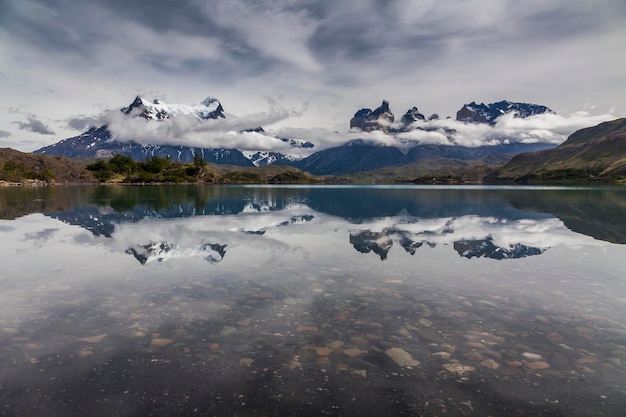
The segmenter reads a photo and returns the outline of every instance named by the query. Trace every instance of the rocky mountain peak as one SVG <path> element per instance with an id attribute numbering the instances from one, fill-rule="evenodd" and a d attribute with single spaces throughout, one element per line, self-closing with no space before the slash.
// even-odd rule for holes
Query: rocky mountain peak
<path id="1" fill-rule="evenodd" d="M 219 99 L 218 101 L 216 98 L 209 96 L 202 101 L 201 104 L 208 107 L 212 105 L 214 103 L 219 103 Z"/>
<path id="2" fill-rule="evenodd" d="M 505 114 L 513 113 L 517 117 L 524 118 L 539 114 L 548 113 L 554 114 L 554 112 L 546 106 L 528 103 L 514 102 L 503 100 L 498 102 L 487 104 L 482 103 L 478 104 L 473 101 L 468 104 L 464 104 L 462 108 L 457 112 L 456 121 L 475 123 L 486 123 L 491 125 L 495 125 L 497 118 Z"/>
<path id="3" fill-rule="evenodd" d="M 425 116 L 419 112 L 418 108 L 414 106 L 410 109 L 402 116 L 401 121 L 403 125 L 408 126 L 415 122 L 419 120 L 423 121 L 426 120 Z"/>
<path id="4" fill-rule="evenodd" d="M 381 106 L 378 107 L 373 113 L 377 115 L 382 114 L 386 112 L 391 113 L 391 112 L 389 108 L 389 103 L 387 100 L 383 100 Z"/>
<path id="5" fill-rule="evenodd" d="M 205 98 L 200 104 L 191 105 L 177 104 L 169 104 L 155 98 L 151 102 L 144 99 L 140 96 L 136 96 L 133 102 L 128 106 L 121 109 L 122 113 L 137 117 L 142 117 L 148 120 L 164 120 L 179 115 L 192 115 L 202 119 L 210 119 L 225 118 L 224 110 L 220 102 L 216 98 L 210 97 Z"/>
<path id="6" fill-rule="evenodd" d="M 354 116 L 350 121 L 350 128 L 357 128 L 363 131 L 381 130 L 386 132 L 389 130 L 389 126 L 394 122 L 395 118 L 389 107 L 389 102 L 383 99 L 381 106 L 372 111 L 370 108 L 363 108 L 356 112 Z"/>

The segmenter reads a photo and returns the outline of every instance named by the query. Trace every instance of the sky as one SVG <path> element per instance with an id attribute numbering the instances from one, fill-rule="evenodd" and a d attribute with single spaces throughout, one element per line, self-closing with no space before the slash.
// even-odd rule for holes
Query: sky
<path id="1" fill-rule="evenodd" d="M 407 138 L 435 144 L 451 140 L 438 133 L 449 127 L 460 132 L 454 143 L 476 145 L 507 133 L 518 140 L 560 143 L 575 130 L 626 115 L 626 2 L 622 0 L 369 0 L 349 1 L 327 0 L 132 0 L 0 0 L 0 146 L 28 152 L 82 133 L 86 128 L 107 120 L 122 107 L 129 105 L 136 95 L 172 103 L 195 104 L 210 96 L 220 99 L 230 123 L 188 131 L 181 124 L 156 128 L 163 141 L 174 139 L 194 145 L 226 145 L 234 140 L 244 148 L 254 139 L 228 130 L 234 126 L 262 126 L 273 134 L 314 141 L 318 149 L 340 143 L 359 135 L 348 132 L 350 119 L 359 108 L 376 108 L 386 99 L 397 119 L 414 105 L 426 116 L 437 113 L 444 119 L 431 125 L 430 134 L 420 131 L 407 134 Z M 523 122 L 510 118 L 490 130 L 448 121 L 466 102 L 489 103 L 502 100 L 543 104 L 557 113 Z M 386 143 L 396 140 L 376 132 L 371 138 Z"/>

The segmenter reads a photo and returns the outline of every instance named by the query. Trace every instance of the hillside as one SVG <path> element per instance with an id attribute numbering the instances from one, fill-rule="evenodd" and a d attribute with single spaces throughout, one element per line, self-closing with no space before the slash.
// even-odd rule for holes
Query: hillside
<path id="1" fill-rule="evenodd" d="M 274 184 L 307 184 L 330 183 L 334 182 L 333 177 L 326 177 L 314 176 L 308 173 L 293 167 L 280 165 L 269 165 L 257 167 L 244 167 L 231 165 L 215 164 L 209 164 L 209 167 L 215 171 L 218 176 L 218 181 L 222 183 L 239 184 L 257 183 L 261 184 L 265 183 Z"/>
<path id="2" fill-rule="evenodd" d="M 320 151 L 300 161 L 293 163 L 297 168 L 315 175 L 348 175 L 360 172 L 364 173 L 386 167 L 392 170 L 400 171 L 402 166 L 413 165 L 422 166 L 428 175 L 440 171 L 450 165 L 457 166 L 460 160 L 475 164 L 486 158 L 497 159 L 500 166 L 516 154 L 555 147 L 551 144 L 524 144 L 518 143 L 472 147 L 445 145 L 415 145 L 404 153 L 400 148 L 392 146 L 385 146 L 369 143 L 363 140 L 353 140 L 345 145 Z"/>
<path id="3" fill-rule="evenodd" d="M 435 157 L 421 160 L 400 166 L 389 166 L 370 171 L 358 172 L 344 176 L 349 182 L 362 184 L 377 183 L 417 183 L 421 184 L 474 183 L 480 183 L 483 177 L 510 160 L 510 157 L 497 155 L 471 160 L 465 160 Z"/>
<path id="4" fill-rule="evenodd" d="M 139 163 L 125 156 L 117 155 L 110 159 L 74 160 L 60 156 L 40 155 L 24 153 L 8 148 L 1 148 L 0 153 L 0 183 L 93 183 L 97 182 L 114 183 L 193 183 L 198 182 L 218 184 L 261 184 L 265 183 L 284 184 L 294 183 L 303 184 L 334 182 L 332 178 L 316 177 L 292 167 L 284 166 L 243 167 L 230 165 L 208 164 L 202 160 L 186 164 L 157 157 L 153 157 Z"/>
<path id="5" fill-rule="evenodd" d="M 59 156 L 35 155 L 21 152 L 8 148 L 0 148 L 0 182 L 4 181 L 9 182 L 21 182 L 29 180 L 33 181 L 78 183 L 83 182 L 91 182 L 95 181 L 95 177 L 79 163 L 68 158 Z"/>
<path id="6" fill-rule="evenodd" d="M 512 158 L 510 162 L 486 177 L 485 182 L 551 182 L 574 181 L 611 181 L 620 180 L 626 177 L 626 117 L 580 130 L 572 134 L 564 143 L 553 149 L 536 152 L 520 154 Z"/>

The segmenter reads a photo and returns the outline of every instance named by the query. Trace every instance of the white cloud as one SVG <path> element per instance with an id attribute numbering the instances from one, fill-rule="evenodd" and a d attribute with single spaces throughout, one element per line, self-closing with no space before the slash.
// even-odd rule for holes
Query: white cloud
<path id="1" fill-rule="evenodd" d="M 340 132 L 322 128 L 271 127 L 276 123 L 288 124 L 291 119 L 306 110 L 286 110 L 274 101 L 270 101 L 270 106 L 266 112 L 251 114 L 241 117 L 230 114 L 224 119 L 203 121 L 191 116 L 180 115 L 161 121 L 148 121 L 139 117 L 128 117 L 117 111 L 113 111 L 102 117 L 117 140 L 134 140 L 143 144 L 171 144 L 210 148 L 236 148 L 248 151 L 277 151 L 303 157 L 324 149 L 343 145 L 357 139 L 370 143 L 405 148 L 416 144 L 428 144 L 472 147 L 510 143 L 548 143 L 557 145 L 565 141 L 570 134 L 582 128 L 593 126 L 616 117 L 610 114 L 594 115 L 584 112 L 579 112 L 566 116 L 551 114 L 536 115 L 526 118 L 518 118 L 510 114 L 500 117 L 495 125 L 465 123 L 450 119 L 414 122 L 413 130 L 396 134 L 389 134 L 382 131 L 363 132 L 358 130 Z M 315 143 L 315 148 L 294 150 L 290 144 L 278 138 L 296 139 Z M 265 127 L 266 133 L 242 131 L 260 126 Z"/>
<path id="2" fill-rule="evenodd" d="M 615 115 L 610 114 L 592 115 L 586 112 L 578 112 L 567 116 L 546 113 L 525 118 L 514 117 L 512 113 L 499 117 L 495 125 L 465 123 L 450 119 L 442 119 L 431 121 L 414 123 L 412 127 L 421 127 L 429 130 L 427 131 L 415 130 L 397 135 L 401 139 L 414 140 L 423 144 L 433 144 L 458 145 L 472 147 L 505 143 L 549 143 L 557 145 L 565 141 L 569 135 L 580 129 L 593 126 L 602 122 L 615 119 Z"/>
<path id="3" fill-rule="evenodd" d="M 139 94 L 180 102 L 208 95 L 216 96 L 235 114 L 253 113 L 265 96 L 283 96 L 288 103 L 313 103 L 304 117 L 283 119 L 281 124 L 313 130 L 318 127 L 345 132 L 349 119 L 359 107 L 370 107 L 387 97 L 398 115 L 414 105 L 427 114 L 453 115 L 463 104 L 472 101 L 492 102 L 504 99 L 545 104 L 562 115 L 584 108 L 595 114 L 626 112 L 624 78 L 626 55 L 618 53 L 626 35 L 624 0 L 605 0 L 601 2 L 462 0 L 451 4 L 429 0 L 415 2 L 411 0 L 342 2 L 328 0 L 306 1 L 152 2 L 135 0 L 131 9 L 122 1 L 90 3 L 35 0 L 7 0 L 0 17 L 0 108 L 17 106 L 48 121 L 50 130 L 58 133 L 54 142 L 73 135 L 66 122 L 72 117 L 126 104 L 128 99 Z M 501 127 L 522 140 L 561 140 L 561 131 L 551 138 L 538 127 L 524 136 L 512 126 Z M 0 111 L 0 128 L 15 137 L 20 134 L 15 115 Z M 413 132 L 424 143 L 443 143 L 436 127 L 427 134 Z M 456 141 L 478 144 L 477 132 L 461 131 Z M 32 149 L 50 144 L 53 138 L 37 135 Z M 26 150 L 28 141 L 16 141 L 15 147 Z"/>
<path id="4" fill-rule="evenodd" d="M 192 115 L 180 115 L 160 121 L 146 120 L 140 117 L 129 117 L 118 111 L 108 112 L 103 118 L 113 135 L 115 139 L 123 141 L 133 140 L 142 144 L 170 144 L 209 148 L 235 148 L 248 151 L 273 151 L 295 153 L 290 144 L 269 134 L 254 132 L 247 132 L 243 130 L 272 125 L 287 118 L 306 110 L 288 110 L 281 107 L 274 101 L 268 100 L 270 105 L 267 111 L 247 115 L 240 117 L 230 114 L 226 114 L 226 118 L 222 119 L 201 120 Z"/>

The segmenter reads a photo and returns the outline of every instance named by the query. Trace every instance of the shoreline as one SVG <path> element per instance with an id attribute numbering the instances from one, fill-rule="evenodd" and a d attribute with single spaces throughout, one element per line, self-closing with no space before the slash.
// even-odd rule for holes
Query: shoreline
<path id="1" fill-rule="evenodd" d="M 544 186 L 549 187 L 553 186 L 574 187 L 612 186 L 621 187 L 625 186 L 626 182 L 533 182 L 525 183 L 505 182 L 489 183 L 477 181 L 457 182 L 434 182 L 430 183 L 406 181 L 388 182 L 373 182 L 369 183 L 351 182 L 340 182 L 298 183 L 294 182 L 278 183 L 208 183 L 186 182 L 175 183 L 165 182 L 143 183 L 110 183 L 88 182 L 75 182 L 59 183 L 61 182 L 48 183 L 41 181 L 10 182 L 0 181 L 0 188 L 11 188 L 30 187 L 34 188 L 68 186 L 128 186 L 133 187 L 156 186 L 194 185 L 203 186 L 231 186 L 235 185 L 262 186 L 274 185 L 323 186 L 348 185 L 361 186 L 395 186 L 399 185 L 408 186 L 412 185 L 419 186 L 452 186 L 456 187 L 461 186 L 473 187 L 478 186 L 510 186 L 515 187 Z"/>

